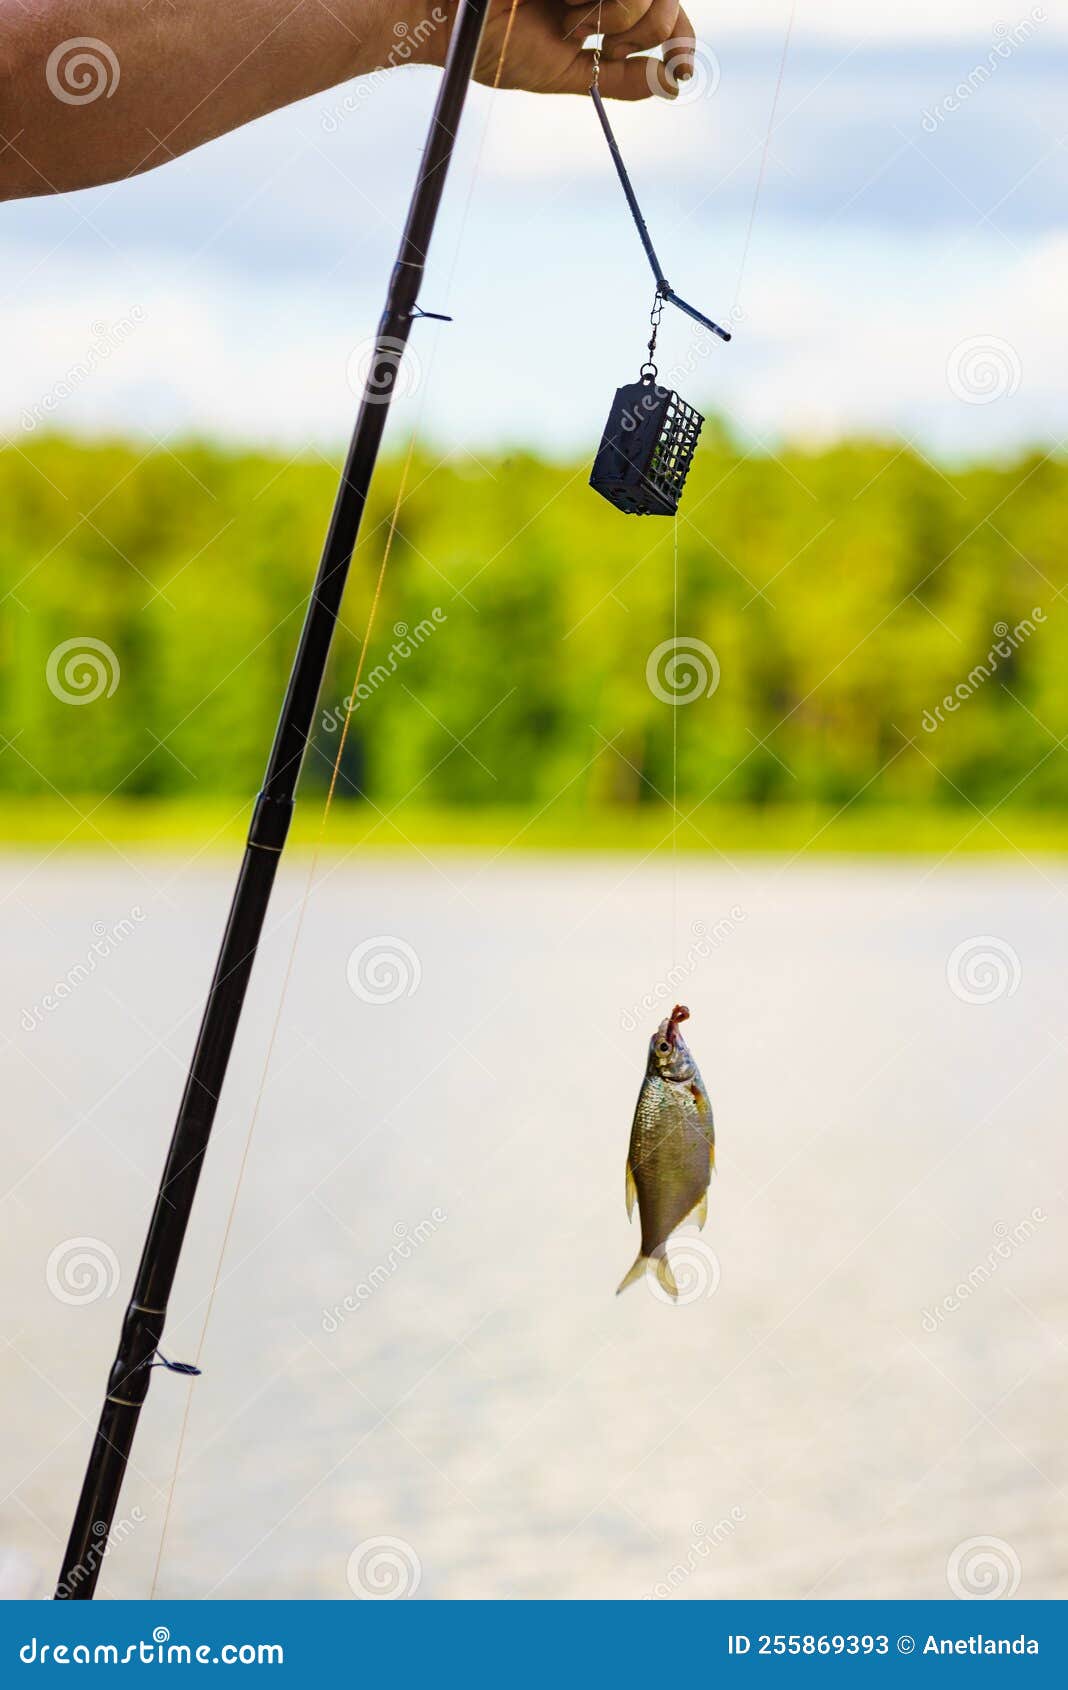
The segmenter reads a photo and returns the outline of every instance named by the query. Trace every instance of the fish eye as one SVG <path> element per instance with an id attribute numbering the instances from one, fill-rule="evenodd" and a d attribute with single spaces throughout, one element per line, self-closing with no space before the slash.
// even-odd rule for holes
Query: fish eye
<path id="1" fill-rule="evenodd" d="M 657 1046 L 658 1053 L 665 1054 L 669 1053 L 671 1047 L 667 1041 L 661 1041 Z"/>

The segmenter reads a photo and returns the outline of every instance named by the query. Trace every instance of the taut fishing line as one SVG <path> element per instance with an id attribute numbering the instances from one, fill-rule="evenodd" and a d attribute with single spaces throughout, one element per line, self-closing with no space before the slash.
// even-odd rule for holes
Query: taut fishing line
<path id="1" fill-rule="evenodd" d="M 673 872 L 671 953 L 671 968 L 674 975 L 677 957 L 678 909 L 678 706 L 672 709 L 672 868 Z M 679 568 L 679 520 L 677 510 L 673 522 L 673 621 L 672 630 L 673 652 L 677 654 L 678 648 Z"/>
<path id="2" fill-rule="evenodd" d="M 202 1324 L 195 1364 L 165 1362 L 152 1336 L 162 1323 L 247 981 L 262 930 L 275 867 L 286 836 L 300 762 L 311 739 L 322 666 L 306 662 L 301 644 L 247 842 L 245 864 L 228 922 L 154 1214 L 112 1375 L 122 1385 L 157 1363 L 185 1373 L 198 1371 L 218 1291 L 305 919 L 399 521 L 430 384 L 426 384 L 402 469 L 303 894 Z M 730 335 L 675 294 L 659 264 L 610 126 L 598 87 L 603 39 L 598 1 L 598 42 L 592 57 L 591 97 L 656 282 L 648 354 L 637 385 L 618 390 L 590 483 L 626 513 L 673 515 L 673 631 L 678 640 L 678 502 L 702 420 L 679 396 L 659 386 L 652 361 L 663 304 L 670 303 L 727 341 Z M 485 9 L 461 5 L 427 145 L 437 147 L 433 169 L 422 168 L 412 198 L 400 259 L 394 269 L 383 323 L 397 322 L 403 347 L 411 320 L 424 315 L 416 299 L 440 194 L 425 191 L 435 169 L 448 167 L 459 109 L 474 70 Z M 66 1574 L 89 1541 L 104 1545 L 146 1386 L 128 1385 L 125 1396 L 109 1388 L 64 1563 Z M 367 388 L 307 614 L 305 637 L 318 616 L 333 629 L 383 428 L 369 426 Z M 190 1417 L 191 1391 L 186 1398 L 151 1587 L 156 1592 Z M 793 7 L 742 257 L 744 271 L 783 78 Z M 678 729 L 674 719 L 672 753 L 674 891 L 672 953 L 677 925 Z M 487 115 L 463 213 L 452 270 L 456 265 L 491 118 Z M 520 0 L 511 0 L 492 87 L 499 88 Z M 59 1586 L 57 1596 L 92 1596 L 100 1561 L 95 1558 L 81 1589 Z M 386 355 L 380 327 L 376 371 Z M 306 679 L 319 667 L 313 694 Z M 180 1204 L 166 1195 L 182 1186 Z M 110 1441 L 113 1426 L 126 1448 Z M 453 74 L 453 60 L 462 69 L 462 83 Z M 386 379 L 387 404 L 394 385 Z"/>
<path id="3" fill-rule="evenodd" d="M 750 211 L 736 286 L 734 306 L 736 311 L 740 306 L 741 289 L 750 249 L 756 215 L 765 177 L 772 135 L 783 85 L 796 12 L 796 0 L 792 0 L 786 28 L 767 128 L 765 133 L 757 179 Z"/>
<path id="4" fill-rule="evenodd" d="M 650 235 L 600 94 L 601 37 L 601 4 L 598 0 L 598 42 L 594 52 L 590 94 L 621 186 L 656 285 L 650 317 L 650 337 L 638 381 L 617 389 L 590 479 L 591 486 L 626 515 L 670 515 L 674 522 L 672 580 L 672 652 L 678 652 L 679 570 L 678 507 L 704 419 L 674 391 L 659 384 L 654 358 L 664 304 L 670 303 L 724 341 L 731 341 L 731 334 L 678 296 L 668 281 Z M 739 314 L 741 293 L 782 90 L 796 11 L 796 0 L 792 0 L 740 259 L 732 318 Z M 678 700 L 674 700 L 672 723 L 672 847 L 671 968 L 675 971 L 678 923 Z"/>
<path id="5" fill-rule="evenodd" d="M 297 910 L 297 919 L 243 1149 L 193 1363 L 189 1371 L 198 1373 L 216 1300 L 253 1139 L 264 1098 L 305 919 L 317 873 L 325 833 L 334 800 L 356 700 L 381 599 L 386 574 L 429 393 L 434 357 L 432 353 L 423 392 L 403 463 L 350 693 L 346 696 L 344 716 L 307 878 Z M 189 1386 L 178 1438 L 149 1595 L 155 1597 L 173 1510 L 173 1504 L 191 1415 L 193 1388 Z M 492 113 L 492 107 L 483 128 L 461 217 L 447 291 L 451 288 L 470 211 Z M 512 0 L 491 91 L 498 90 L 520 0 Z"/>

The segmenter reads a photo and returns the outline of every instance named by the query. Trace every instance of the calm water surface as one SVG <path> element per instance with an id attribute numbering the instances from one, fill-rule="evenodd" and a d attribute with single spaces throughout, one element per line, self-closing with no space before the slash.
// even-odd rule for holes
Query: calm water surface
<path id="1" fill-rule="evenodd" d="M 160 1580 L 163 1595 L 352 1597 L 352 1586 L 395 1570 L 422 1597 L 945 1596 L 949 1580 L 993 1580 L 1025 1597 L 1063 1595 L 1066 1564 L 1064 1398 L 1068 872 L 1062 866 L 682 860 L 675 894 L 670 867 L 619 859 L 378 858 L 364 853 L 321 863 L 285 1000 L 193 1403 Z M 4 1206 L 0 1586 L 44 1594 L 62 1548 L 232 883 L 228 861 L 46 859 L 4 858 Z M 612 1295 L 637 1246 L 623 1206 L 624 1155 L 653 1012 L 643 997 L 691 1005 L 689 1036 L 716 1106 L 720 1151 L 706 1231 L 676 1252 L 684 1306 L 668 1308 L 646 1287 Z M 298 862 L 283 874 L 172 1304 L 168 1354 L 194 1357 L 308 869 Z M 156 1374 L 103 1583 L 113 1597 L 148 1594 L 187 1384 Z"/>

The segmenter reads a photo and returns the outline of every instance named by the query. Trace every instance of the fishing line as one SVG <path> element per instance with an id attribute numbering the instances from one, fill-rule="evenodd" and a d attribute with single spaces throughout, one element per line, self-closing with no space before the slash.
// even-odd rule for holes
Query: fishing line
<path id="1" fill-rule="evenodd" d="M 347 701 L 345 716 L 304 891 L 298 907 L 297 920 L 258 1085 L 197 1346 L 194 1367 L 198 1374 L 222 1273 L 254 1135 L 266 1089 L 299 944 L 320 858 L 323 839 L 336 789 L 352 713 L 377 612 L 408 471 L 413 457 L 415 437 L 413 433 L 374 591 L 352 691 Z M 150 1599 L 155 1596 L 168 1532 L 174 1498 L 192 1406 L 192 1387 L 187 1393 L 150 1591 Z"/>
<path id="2" fill-rule="evenodd" d="M 265 1094 L 298 949 L 351 726 L 351 720 L 380 604 L 387 568 L 392 551 L 429 390 L 427 381 L 404 461 L 360 650 L 352 689 L 345 702 L 344 718 L 305 887 L 297 911 L 297 918 L 271 1030 L 206 1307 L 193 1367 L 199 1368 L 219 1288 L 254 1135 Z M 167 1497 L 150 1593 L 155 1596 L 164 1556 L 191 1413 L 192 1390 L 187 1395 Z M 511 0 L 492 85 L 493 91 L 499 88 L 520 0 Z M 488 117 L 479 147 L 461 222 L 453 268 L 454 274 L 488 131 Z M 673 722 L 673 824 L 677 857 L 677 722 Z M 678 536 L 676 519 L 673 609 L 673 624 L 677 632 L 678 594 Z M 603 38 L 601 31 L 593 57 L 594 87 L 598 82 Z M 601 0 L 598 0 L 598 26 L 601 22 Z M 674 894 L 677 904 L 677 863 Z"/>
<path id="3" fill-rule="evenodd" d="M 678 703 L 676 699 L 672 712 L 672 907 L 671 956 L 672 975 L 675 971 L 678 924 Z M 673 611 L 672 648 L 677 661 L 678 647 L 679 559 L 679 517 L 676 509 L 673 522 Z"/>
<path id="4" fill-rule="evenodd" d="M 194 1364 L 189 1364 L 189 1372 L 198 1374 L 225 1262 L 253 1139 L 267 1086 L 298 949 L 320 859 L 323 842 L 338 783 L 357 695 L 381 600 L 384 582 L 428 398 L 433 355 L 402 468 L 350 693 L 345 700 L 345 713 L 306 883 L 297 910 L 296 923 L 247 1132 L 198 1341 Z M 156 1595 L 191 1414 L 193 1391 L 190 1385 L 183 1412 L 150 1589 L 150 1599 Z M 483 130 L 459 230 L 449 286 L 455 274 L 489 126 L 489 116 Z M 491 90 L 498 90 L 520 0 L 512 0 Z"/>
<path id="5" fill-rule="evenodd" d="M 783 42 L 768 123 L 763 142 L 760 163 L 746 230 L 735 291 L 734 310 L 739 310 L 743 281 L 750 251 L 756 218 L 766 173 L 771 141 L 783 86 L 796 13 L 796 0 L 792 0 Z M 679 884 L 678 873 L 678 707 L 676 703 L 672 718 L 672 909 L 671 956 L 673 973 L 677 962 Z M 674 514 L 673 551 L 673 650 L 677 653 L 678 641 L 679 575 L 679 520 L 677 507 Z"/>
<path id="6" fill-rule="evenodd" d="M 759 169 L 748 221 L 735 292 L 734 310 L 739 309 L 743 277 L 747 264 L 757 211 L 765 177 L 775 119 L 784 82 L 785 72 L 796 12 L 796 0 L 792 0 L 785 34 L 768 124 L 764 139 Z"/>

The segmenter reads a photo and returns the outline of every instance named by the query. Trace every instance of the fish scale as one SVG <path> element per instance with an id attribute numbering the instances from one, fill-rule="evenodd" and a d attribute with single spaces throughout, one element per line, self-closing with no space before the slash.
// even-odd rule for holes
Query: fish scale
<path id="1" fill-rule="evenodd" d="M 685 1006 L 676 1006 L 671 1017 L 662 1022 L 650 1041 L 647 1068 L 636 1107 L 627 1159 L 627 1209 L 630 1216 L 636 1199 L 641 1222 L 641 1251 L 617 1290 L 622 1291 L 654 1264 L 661 1284 L 674 1297 L 678 1292 L 664 1248 L 671 1232 L 696 1211 L 699 1225 L 704 1224 L 707 1192 L 714 1159 L 715 1134 L 711 1106 L 699 1070 L 679 1030 L 679 1023 L 690 1015 Z"/>
<path id="2" fill-rule="evenodd" d="M 631 1153 L 631 1164 L 642 1224 L 642 1251 L 647 1255 L 687 1218 L 709 1184 L 709 1144 L 689 1085 L 675 1086 L 658 1078 L 644 1083 L 636 1114 Z"/>

